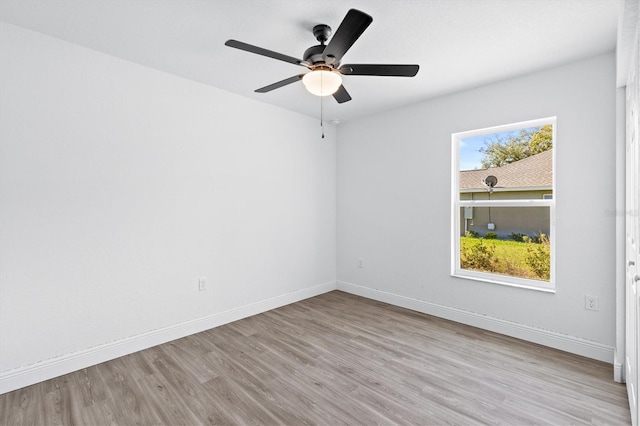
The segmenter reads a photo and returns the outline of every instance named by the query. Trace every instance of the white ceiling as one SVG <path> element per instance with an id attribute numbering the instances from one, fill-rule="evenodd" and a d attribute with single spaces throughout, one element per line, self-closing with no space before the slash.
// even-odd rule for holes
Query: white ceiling
<path id="1" fill-rule="evenodd" d="M 313 117 L 320 117 L 320 100 L 306 91 L 301 82 L 264 94 L 253 93 L 255 89 L 300 73 L 304 68 L 224 46 L 226 40 L 232 38 L 292 56 L 301 58 L 305 49 L 317 43 L 310 29 L 323 22 L 336 30 L 349 8 L 359 9 L 373 16 L 373 23 L 343 58 L 343 63 L 404 63 L 421 65 L 415 78 L 344 76 L 344 84 L 354 100 L 340 105 L 331 98 L 324 99 L 324 119 L 344 122 L 448 93 L 614 50 L 620 5 L 618 0 L 339 0 L 46 0 L 1 0 L 0 20 L 37 31 L 121 58 Z"/>

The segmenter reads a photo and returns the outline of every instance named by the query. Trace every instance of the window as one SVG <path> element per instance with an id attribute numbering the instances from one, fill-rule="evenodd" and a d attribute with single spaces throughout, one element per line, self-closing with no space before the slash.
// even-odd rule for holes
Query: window
<path id="1" fill-rule="evenodd" d="M 452 134 L 452 259 L 451 272 L 453 276 L 546 291 L 554 291 L 555 193 L 554 152 L 556 128 L 556 118 L 552 117 L 490 128 Z"/>

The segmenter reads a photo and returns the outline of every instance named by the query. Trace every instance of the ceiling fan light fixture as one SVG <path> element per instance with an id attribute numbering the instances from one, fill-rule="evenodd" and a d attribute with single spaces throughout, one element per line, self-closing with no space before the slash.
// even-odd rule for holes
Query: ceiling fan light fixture
<path id="1" fill-rule="evenodd" d="M 314 95 L 322 97 L 331 95 L 339 105 L 352 100 L 351 96 L 342 84 L 342 75 L 378 76 L 399 77 L 414 77 L 419 69 L 419 65 L 395 64 L 357 64 L 341 65 L 343 56 L 359 38 L 373 21 L 371 16 L 356 9 L 349 9 L 335 33 L 331 37 L 331 29 L 328 25 L 322 24 L 316 25 L 313 29 L 313 35 L 320 44 L 308 48 L 301 59 L 252 45 L 232 39 L 226 40 L 225 45 L 233 48 L 307 68 L 309 72 L 298 74 L 272 84 L 256 89 L 255 93 L 266 93 L 285 86 L 302 81 L 308 91 Z"/>
<path id="2" fill-rule="evenodd" d="M 328 96 L 334 94 L 342 84 L 342 79 L 339 73 L 324 69 L 320 70 L 314 70 L 304 75 L 302 79 L 304 85 L 309 92 L 317 96 Z"/>

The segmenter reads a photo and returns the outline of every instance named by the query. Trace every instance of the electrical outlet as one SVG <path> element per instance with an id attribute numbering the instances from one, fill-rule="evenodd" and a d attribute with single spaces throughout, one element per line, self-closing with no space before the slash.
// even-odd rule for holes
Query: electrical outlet
<path id="1" fill-rule="evenodd" d="M 199 291 L 202 291 L 207 290 L 207 281 L 206 277 L 202 277 L 198 278 L 198 287 Z"/>
<path id="2" fill-rule="evenodd" d="M 587 310 L 598 311 L 599 309 L 599 302 L 598 297 L 589 295 L 585 295 L 585 309 Z"/>

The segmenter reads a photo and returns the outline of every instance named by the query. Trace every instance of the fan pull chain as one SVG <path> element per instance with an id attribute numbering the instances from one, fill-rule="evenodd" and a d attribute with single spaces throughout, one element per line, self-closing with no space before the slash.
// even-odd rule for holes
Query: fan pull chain
<path id="1" fill-rule="evenodd" d="M 324 139 L 325 135 L 324 136 L 323 116 L 323 96 L 320 96 L 320 117 L 321 131 L 322 133 L 321 138 Z M 321 76 L 320 82 L 321 90 L 321 94 L 323 91 L 323 82 L 322 73 Z"/>
<path id="2" fill-rule="evenodd" d="M 320 100 L 320 107 L 321 105 L 320 112 L 320 121 L 322 133 L 322 139 L 326 138 L 325 137 L 324 133 L 323 118 L 323 98 L 321 95 Z"/>

